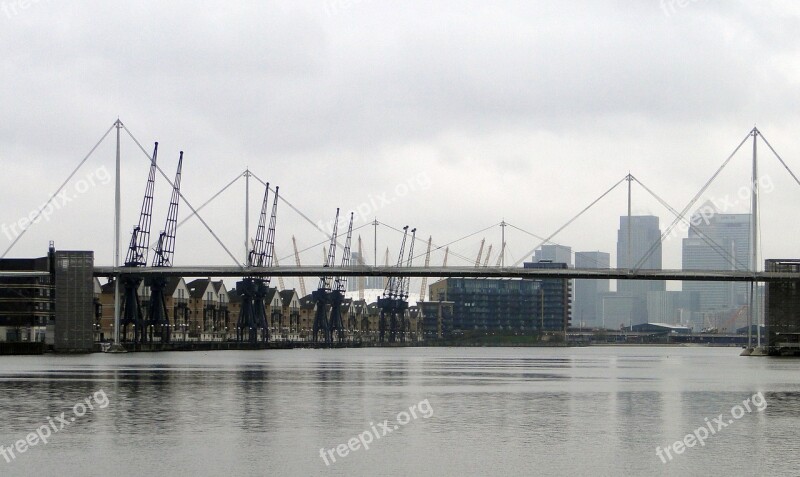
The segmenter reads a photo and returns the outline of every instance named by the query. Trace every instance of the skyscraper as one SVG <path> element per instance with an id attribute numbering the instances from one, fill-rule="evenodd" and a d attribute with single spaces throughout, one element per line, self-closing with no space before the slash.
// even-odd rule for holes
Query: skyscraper
<path id="1" fill-rule="evenodd" d="M 384 277 L 349 277 L 347 283 L 347 291 L 357 291 L 359 287 L 359 280 L 363 279 L 365 288 L 368 289 L 384 289 Z M 351 251 L 351 257 L 350 261 L 351 265 L 365 265 L 365 261 L 362 258 L 359 253 L 355 251 Z"/>
<path id="2" fill-rule="evenodd" d="M 659 225 L 659 218 L 655 216 L 631 216 L 629 225 L 627 216 L 621 216 L 617 245 L 617 268 L 626 269 L 662 270 L 662 255 L 661 232 Z M 632 319 L 634 324 L 647 322 L 647 293 L 651 291 L 666 291 L 666 285 L 664 281 L 649 280 L 617 280 L 617 292 L 632 297 L 634 301 L 634 306 Z"/>
<path id="3" fill-rule="evenodd" d="M 531 262 L 536 263 L 544 261 L 549 261 L 555 263 L 562 263 L 566 264 L 568 268 L 572 266 L 572 252 L 571 247 L 568 246 L 552 244 L 553 245 L 542 245 L 539 249 L 535 250 Z"/>
<path id="4" fill-rule="evenodd" d="M 751 214 L 719 214 L 712 204 L 707 203 L 696 212 L 692 219 L 687 238 L 683 239 L 682 248 L 683 270 L 751 270 L 750 239 L 750 228 Z M 722 282 L 693 282 L 684 282 L 683 290 L 700 292 L 700 311 L 722 311 L 746 304 L 748 285 L 744 283 Z"/>
<path id="5" fill-rule="evenodd" d="M 574 324 L 578 326 L 599 327 L 602 323 L 602 307 L 601 294 L 609 293 L 609 280 L 591 279 L 577 279 L 574 283 L 574 294 L 572 316 Z M 605 269 L 610 268 L 610 253 L 596 251 L 594 252 L 575 252 L 575 267 L 581 269 Z"/>

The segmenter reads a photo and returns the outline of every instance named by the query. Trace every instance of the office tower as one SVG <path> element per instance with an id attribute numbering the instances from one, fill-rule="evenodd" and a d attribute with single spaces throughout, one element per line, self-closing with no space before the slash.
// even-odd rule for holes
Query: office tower
<path id="1" fill-rule="evenodd" d="M 576 279 L 574 283 L 574 296 L 572 310 L 572 318 L 575 326 L 584 327 L 600 327 L 602 323 L 602 307 L 601 294 L 608 294 L 609 289 L 609 279 Z M 575 252 L 575 267 L 579 269 L 610 269 L 610 253 L 596 251 L 594 252 Z"/>
<path id="2" fill-rule="evenodd" d="M 534 263 L 545 261 L 549 261 L 555 263 L 562 263 L 566 264 L 568 268 L 572 266 L 572 252 L 571 247 L 560 245 L 542 245 L 539 249 L 535 250 L 531 261 Z"/>
<path id="3" fill-rule="evenodd" d="M 384 289 L 384 277 L 363 277 L 365 289 Z M 359 283 L 360 277 L 349 277 L 347 283 L 347 291 L 357 291 L 359 288 Z M 361 257 L 359 253 L 355 251 L 351 251 L 351 256 L 350 265 L 366 265 L 365 260 Z"/>
<path id="4" fill-rule="evenodd" d="M 659 218 L 655 216 L 631 216 L 629 225 L 627 216 L 621 216 L 617 245 L 617 268 L 624 269 L 662 270 L 662 255 L 661 232 L 659 225 Z M 666 291 L 666 285 L 664 281 L 650 280 L 617 280 L 617 291 L 632 298 L 634 302 L 632 319 L 634 324 L 647 322 L 647 293 L 653 291 Z"/>
<path id="5" fill-rule="evenodd" d="M 707 203 L 699 209 L 692 218 L 687 238 L 683 239 L 682 254 L 683 270 L 750 270 L 752 264 L 750 248 L 750 214 L 719 214 L 713 204 Z M 746 304 L 748 285 L 744 283 L 722 282 L 684 282 L 683 290 L 700 292 L 700 311 L 715 311 L 728 310 Z"/>

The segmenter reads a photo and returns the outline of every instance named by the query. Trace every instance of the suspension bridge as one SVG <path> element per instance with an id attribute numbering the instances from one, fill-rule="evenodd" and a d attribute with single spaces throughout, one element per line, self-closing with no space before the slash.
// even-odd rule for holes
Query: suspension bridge
<path id="1" fill-rule="evenodd" d="M 396 332 L 402 331 L 402 315 L 407 307 L 410 277 L 509 278 L 532 279 L 591 279 L 746 282 L 751 284 L 751 323 L 757 319 L 758 307 L 752 292 L 757 283 L 800 282 L 800 272 L 758 271 L 759 205 L 758 143 L 759 138 L 799 186 L 800 181 L 788 165 L 754 126 L 706 183 L 681 210 L 675 209 L 630 173 L 623 177 L 550 235 L 542 237 L 503 221 L 490 227 L 500 226 L 503 234 L 501 249 L 495 266 L 488 265 L 491 246 L 482 263 L 483 241 L 474 266 L 446 265 L 449 246 L 487 230 L 487 228 L 440 246 L 417 235 L 414 228 L 408 241 L 408 226 L 402 230 L 376 221 L 354 228 L 351 214 L 344 245 L 340 243 L 337 228 L 340 222 L 337 208 L 333 231 L 325 231 L 269 184 L 247 169 L 198 207 L 194 208 L 180 190 L 182 151 L 175 178 L 171 179 L 158 165 L 158 142 L 150 154 L 118 119 L 39 210 L 39 216 L 112 131 L 116 130 L 115 265 L 94 267 L 94 276 L 115 278 L 115 341 L 120 342 L 119 332 L 129 326 L 137 330 L 132 340 L 144 342 L 155 333 L 168 342 L 170 322 L 162 291 L 167 277 L 244 277 L 236 288 L 244 303 L 236 328 L 250 332 L 238 334 L 238 340 L 268 340 L 266 321 L 263 315 L 263 297 L 272 277 L 320 277 L 319 286 L 313 295 L 319 309 L 315 323 L 315 342 L 318 329 L 327 343 L 334 342 L 342 327 L 337 312 L 349 277 L 384 277 L 387 281 L 383 296 L 377 301 L 381 308 L 381 339 L 385 328 L 392 341 Z M 544 244 L 556 244 L 555 237 L 624 183 L 628 189 L 628 219 L 631 217 L 631 188 L 636 183 L 674 215 L 673 220 L 647 252 L 634 263 L 628 249 L 629 268 L 520 268 L 521 262 Z M 700 231 L 700 237 L 729 262 L 729 270 L 656 270 L 643 268 L 648 259 L 679 224 L 690 224 L 691 218 L 687 215 L 748 139 L 752 140 L 750 269 L 742 269 L 742 257 L 737 257 Z M 121 262 L 120 183 L 120 134 L 125 131 L 151 163 L 138 224 L 134 227 L 125 260 Z M 327 237 L 306 250 L 328 243 L 322 265 L 301 265 L 295 241 L 295 266 L 280 265 L 274 249 L 279 200 Z M 246 181 L 245 226 L 246 259 L 241 263 L 199 212 L 240 179 Z M 176 266 L 173 262 L 178 227 L 192 219 L 197 219 L 230 258 L 233 265 L 221 266 L 200 265 Z M 384 225 L 404 235 L 396 265 L 390 266 L 387 257 L 383 266 L 377 265 L 377 240 L 375 246 L 375 265 L 365 265 L 359 244 L 362 263 L 350 263 L 352 232 L 369 225 Z M 154 184 L 158 173 L 171 185 L 172 192 L 166 224 L 152 251 L 150 245 Z M 509 225 L 535 238 L 539 243 L 511 265 L 506 264 L 505 229 Z M 250 236 L 249 190 L 251 178 L 257 180 L 265 192 L 255 237 Z M 161 310 L 144 317 L 138 292 L 141 281 L 151 289 L 149 310 Z M 437 250 L 446 249 L 443 266 L 430 266 L 431 245 Z M 41 272 L 3 271 L 1 277 L 46 275 Z M 416 241 L 427 242 L 427 252 L 415 256 L 413 250 Z M 182 204 L 189 208 L 191 214 L 178 223 L 178 207 Z M 6 256 L 29 228 L 23 228 L 1 256 Z M 412 261 L 425 255 L 425 266 L 415 266 Z M 341 261 L 337 265 L 336 250 L 343 249 Z M 148 253 L 154 252 L 152 263 L 148 266 Z M 631 232 L 629 219 L 627 232 L 629 245 Z M 268 207 L 270 193 L 273 206 Z"/>

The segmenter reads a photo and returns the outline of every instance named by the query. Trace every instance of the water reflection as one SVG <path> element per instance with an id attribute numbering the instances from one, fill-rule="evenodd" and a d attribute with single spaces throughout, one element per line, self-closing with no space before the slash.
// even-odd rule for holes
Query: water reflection
<path id="1" fill-rule="evenodd" d="M 242 353 L 237 352 L 140 354 L 124 356 L 30 357 L 5 361 L 0 369 L 0 444 L 22 439 L 48 416 L 72 409 L 73 405 L 102 388 L 108 395 L 110 407 L 86 414 L 45 446 L 38 446 L 1 470 L 2 475 L 137 475 L 159 472 L 174 475 L 261 475 L 267 472 L 283 475 L 360 475 L 378 470 L 389 475 L 621 475 L 753 473 L 768 470 L 777 475 L 800 464 L 791 447 L 800 418 L 800 364 L 783 360 L 746 360 L 725 349 L 422 349 L 306 350 Z M 656 458 L 655 447 L 669 445 L 759 390 L 768 402 L 767 410 L 742 417 L 702 447 L 690 449 L 665 466 Z M 435 413 L 428 419 L 417 419 L 378 442 L 368 452 L 356 452 L 327 469 L 317 453 L 344 443 L 377 422 L 393 421 L 398 413 L 427 398 Z"/>

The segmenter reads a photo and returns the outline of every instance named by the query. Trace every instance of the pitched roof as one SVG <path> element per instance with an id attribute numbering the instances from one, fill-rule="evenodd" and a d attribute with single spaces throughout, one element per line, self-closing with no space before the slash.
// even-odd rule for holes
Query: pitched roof
<path id="1" fill-rule="evenodd" d="M 269 287 L 267 291 L 264 301 L 265 304 L 270 304 L 273 300 L 277 292 L 277 288 L 273 288 Z"/>
<path id="2" fill-rule="evenodd" d="M 169 277 L 167 280 L 167 284 L 164 290 L 166 296 L 170 296 L 174 294 L 176 290 L 182 279 L 181 277 Z"/>
<path id="3" fill-rule="evenodd" d="M 220 293 L 222 288 L 224 287 L 224 282 L 221 280 L 213 282 L 212 282 L 214 289 L 217 293 Z"/>
<path id="4" fill-rule="evenodd" d="M 289 306 L 293 297 L 296 295 L 296 291 L 293 289 L 289 290 L 284 290 L 280 291 L 280 295 L 282 302 L 284 306 Z"/>
<path id="5" fill-rule="evenodd" d="M 316 304 L 314 299 L 313 299 L 311 294 L 307 295 L 307 296 L 300 298 L 300 308 L 303 309 L 311 309 L 315 308 Z"/>
<path id="6" fill-rule="evenodd" d="M 207 289 L 209 285 L 210 280 L 206 278 L 202 279 L 196 279 L 186 284 L 192 298 L 204 298 L 204 294 Z"/>
<path id="7" fill-rule="evenodd" d="M 115 289 L 115 283 L 114 279 L 109 279 L 107 283 L 101 285 L 101 293 L 114 293 Z"/>

